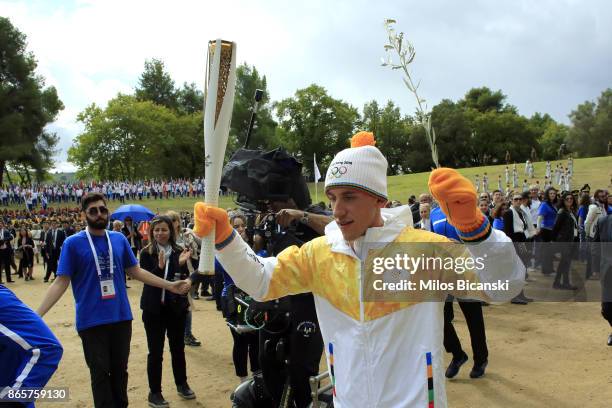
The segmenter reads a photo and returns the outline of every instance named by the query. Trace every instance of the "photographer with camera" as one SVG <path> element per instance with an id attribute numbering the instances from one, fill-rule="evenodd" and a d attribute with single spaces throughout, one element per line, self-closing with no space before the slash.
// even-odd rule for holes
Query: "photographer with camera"
<path id="1" fill-rule="evenodd" d="M 266 390 L 270 393 L 276 406 L 280 404 L 287 389 L 286 384 L 290 385 L 293 400 L 297 408 L 307 407 L 312 402 L 309 378 L 318 375 L 320 362 L 323 351 L 323 344 L 312 293 L 303 293 L 289 296 L 285 299 L 280 299 L 279 303 L 288 302 L 286 307 L 291 317 L 277 321 L 278 326 L 271 325 L 271 330 L 260 330 L 260 358 Z M 275 214 L 274 221 L 286 233 L 279 236 L 262 237 L 268 245 L 268 255 L 276 256 L 285 249 L 294 245 L 300 247 L 304 244 L 324 234 L 325 227 L 333 219 L 316 207 L 310 207 L 305 210 L 299 209 L 295 201 L 291 198 L 284 201 L 277 200 L 269 203 L 269 210 Z M 278 354 L 284 351 L 286 358 L 279 358 Z"/>
<path id="2" fill-rule="evenodd" d="M 248 377 L 247 363 L 250 359 L 252 374 L 260 370 L 259 357 L 259 340 L 257 331 L 245 324 L 244 317 L 244 306 L 239 304 L 236 298 L 245 296 L 244 292 L 237 288 L 230 276 L 226 273 L 218 262 L 215 262 L 215 269 L 219 268 L 222 271 L 224 279 L 224 286 L 221 297 L 222 299 L 222 309 L 223 315 L 227 320 L 233 340 L 233 346 L 232 355 L 236 376 L 240 378 L 241 383 L 246 381 Z M 244 216 L 240 214 L 233 214 L 230 219 L 231 224 L 243 240 L 247 241 L 246 228 L 246 220 Z"/>
<path id="3" fill-rule="evenodd" d="M 245 216 L 232 218 L 232 224 L 258 256 L 277 255 L 289 246 L 300 246 L 323 234 L 325 226 L 332 221 L 331 217 L 318 207 L 310 206 L 311 200 L 305 181 L 301 173 L 302 164 L 281 149 L 265 152 L 241 149 L 235 153 L 224 170 L 222 184 L 239 194 L 237 202 Z M 250 297 L 248 316 L 266 317 L 255 325 L 259 328 L 259 361 L 261 365 L 264 387 L 260 387 L 260 376 L 255 376 L 253 383 L 238 387 L 234 396 L 234 406 L 242 406 L 240 401 L 255 400 L 254 406 L 288 406 L 307 407 L 311 402 L 309 378 L 318 374 L 323 345 L 312 294 L 305 293 L 290 296 L 271 302 L 254 302 Z M 258 389 L 265 388 L 265 398 L 261 392 L 251 391 L 253 387 Z M 242 376 L 247 370 L 241 370 L 237 375 Z M 234 225 L 242 222 L 245 228 Z M 239 300 L 228 297 L 230 302 Z"/>

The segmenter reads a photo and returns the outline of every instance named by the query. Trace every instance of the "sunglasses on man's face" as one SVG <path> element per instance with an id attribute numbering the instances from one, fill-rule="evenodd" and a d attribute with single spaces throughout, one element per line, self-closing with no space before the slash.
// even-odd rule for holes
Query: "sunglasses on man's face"
<path id="1" fill-rule="evenodd" d="M 108 214 L 109 211 L 107 207 L 103 206 L 98 206 L 100 207 L 91 207 L 87 209 L 87 214 L 91 216 L 96 216 L 99 214 L 105 215 Z"/>

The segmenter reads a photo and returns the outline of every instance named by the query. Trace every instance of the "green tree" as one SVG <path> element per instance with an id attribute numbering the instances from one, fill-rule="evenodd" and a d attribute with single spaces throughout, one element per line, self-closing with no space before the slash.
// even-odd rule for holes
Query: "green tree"
<path id="1" fill-rule="evenodd" d="M 543 160 L 553 160 L 557 159 L 560 146 L 568 141 L 569 131 L 569 127 L 563 124 L 559 124 L 553 121 L 548 124 L 539 140 L 539 147 L 540 147 Z"/>
<path id="2" fill-rule="evenodd" d="M 177 96 L 178 113 L 189 115 L 203 110 L 204 100 L 204 94 L 194 82 L 189 84 L 185 82 L 181 88 L 177 90 L 176 94 Z"/>
<path id="3" fill-rule="evenodd" d="M 376 145 L 386 157 L 388 162 L 388 175 L 393 175 L 405 173 L 410 170 L 410 164 L 407 158 L 406 153 L 409 143 L 409 139 L 411 128 L 409 119 L 402 117 L 400 110 L 392 101 L 388 101 L 384 108 L 381 109 L 376 101 L 372 101 L 364 105 L 362 122 L 360 127 L 373 132 L 376 139 Z"/>
<path id="4" fill-rule="evenodd" d="M 573 111 L 569 115 L 572 125 L 568 137 L 569 147 L 570 151 L 576 152 L 579 156 L 585 157 L 603 155 L 607 154 L 607 146 L 609 141 L 612 140 L 612 89 L 608 88 L 599 97 L 597 103 L 587 101 L 580 105 Z"/>
<path id="5" fill-rule="evenodd" d="M 44 130 L 45 126 L 54 121 L 58 114 L 64 107 L 54 87 L 44 87 L 44 79 L 34 73 L 37 65 L 34 55 L 26 50 L 26 36 L 13 26 L 8 18 L 0 17 L 0 184 L 2 184 L 4 172 L 9 168 L 14 168 L 22 177 L 22 181 L 32 182 L 30 171 L 34 171 L 37 180 L 42 180 L 46 172 L 53 164 L 52 159 L 58 139 L 56 135 Z"/>
<path id="6" fill-rule="evenodd" d="M 536 133 L 529 125 L 528 119 L 513 112 L 507 112 L 499 113 L 491 111 L 484 113 L 476 113 L 473 120 L 473 130 L 470 140 L 470 146 L 472 157 L 472 163 L 476 165 L 485 165 L 503 162 L 506 150 L 510 151 L 514 161 L 524 161 L 530 157 L 531 149 L 537 144 Z"/>
<path id="7" fill-rule="evenodd" d="M 164 106 L 170 109 L 177 109 L 178 106 L 177 93 L 174 82 L 168 72 L 166 72 L 164 63 L 158 59 L 145 60 L 144 72 L 141 75 L 137 86 L 135 89 L 135 94 L 138 100 L 143 101 L 151 101 L 158 105 Z"/>
<path id="8" fill-rule="evenodd" d="M 155 177 L 184 177 L 190 175 L 190 165 L 185 158 L 185 146 L 188 133 L 184 129 L 195 126 L 180 122 L 175 112 L 150 101 L 138 101 L 133 96 L 118 95 L 103 109 L 93 104 L 78 115 L 77 119 L 84 124 L 85 131 L 77 136 L 73 145 L 68 152 L 69 160 L 77 166 L 79 177 L 96 177 L 100 179 L 117 180 L 127 179 L 131 180 Z"/>
<path id="9" fill-rule="evenodd" d="M 266 75 L 261 76 L 257 69 L 253 66 L 242 64 L 237 68 L 236 75 L 236 88 L 230 133 L 230 139 L 228 152 L 244 145 L 250 121 L 253 106 L 255 102 L 254 97 L 256 89 L 263 89 L 263 97 L 259 104 L 254 128 L 252 132 L 248 147 L 251 149 L 270 149 L 280 146 L 280 141 L 276 136 L 275 128 L 278 124 L 272 119 L 270 97 L 267 87 Z"/>
<path id="10" fill-rule="evenodd" d="M 175 146 L 168 146 L 170 154 L 176 161 L 175 166 L 171 166 L 167 171 L 172 175 L 176 177 L 187 177 L 192 178 L 204 176 L 204 150 L 203 127 L 203 114 L 201 111 L 186 115 L 182 115 L 177 118 L 176 125 L 174 130 L 175 142 Z"/>
<path id="11" fill-rule="evenodd" d="M 408 139 L 408 146 L 406 150 L 406 157 L 407 167 L 403 172 L 422 172 L 431 170 L 434 166 L 430 153 L 430 147 L 427 141 L 424 128 L 422 127 L 420 123 L 412 119 L 410 126 L 410 131 Z"/>
<path id="12" fill-rule="evenodd" d="M 516 113 L 516 108 L 511 105 L 505 104 L 506 96 L 499 90 L 494 92 L 487 87 L 482 87 L 478 88 L 473 88 L 468 91 L 463 99 L 458 103 L 466 108 L 470 108 L 482 113 L 491 111 L 500 112 L 505 112 L 510 111 Z"/>
<path id="13" fill-rule="evenodd" d="M 576 153 L 580 156 L 589 156 L 594 141 L 593 139 L 594 133 L 596 104 L 589 101 L 587 101 L 582 104 L 578 105 L 576 109 L 571 112 L 569 116 L 572 123 L 572 127 L 570 131 L 568 140 L 569 144 L 569 150 Z"/>
<path id="14" fill-rule="evenodd" d="M 310 174 L 313 174 L 313 154 L 317 154 L 318 164 L 322 171 L 328 166 L 334 154 L 348 146 L 348 141 L 355 131 L 359 118 L 357 109 L 345 102 L 331 97 L 323 87 L 313 84 L 306 88 L 297 90 L 294 97 L 287 98 L 275 104 L 279 125 L 283 130 L 279 132 L 279 136 L 287 149 L 302 159 L 304 166 Z"/>
<path id="15" fill-rule="evenodd" d="M 539 157 L 543 160 L 553 160 L 557 158 L 559 148 L 562 144 L 567 142 L 568 132 L 568 127 L 562 124 L 558 124 L 549 114 L 543 114 L 536 112 L 529 120 L 529 125 L 536 134 L 537 142 L 536 150 Z"/>
<path id="16" fill-rule="evenodd" d="M 467 108 L 460 103 L 455 103 L 448 99 L 444 99 L 432 109 L 432 123 L 436 130 L 439 162 L 446 166 L 455 167 L 462 167 L 471 165 L 472 157 L 470 146 L 470 140 L 473 130 L 473 120 L 478 111 L 473 109 Z"/>
<path id="17" fill-rule="evenodd" d="M 376 100 L 371 101 L 366 103 L 363 108 L 363 113 L 361 118 L 359 122 L 359 127 L 374 133 L 376 138 L 378 134 L 378 128 L 381 120 L 381 116 L 382 110 L 380 106 Z"/>

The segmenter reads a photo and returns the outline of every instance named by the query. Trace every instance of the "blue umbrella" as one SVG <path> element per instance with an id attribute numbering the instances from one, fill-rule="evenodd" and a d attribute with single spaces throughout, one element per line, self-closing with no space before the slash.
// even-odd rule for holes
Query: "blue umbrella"
<path id="1" fill-rule="evenodd" d="M 135 204 L 127 204 L 121 206 L 114 211 L 111 216 L 111 219 L 124 221 L 126 217 L 131 217 L 134 222 L 148 221 L 155 217 L 155 215 L 152 211 L 145 207 L 141 205 Z"/>

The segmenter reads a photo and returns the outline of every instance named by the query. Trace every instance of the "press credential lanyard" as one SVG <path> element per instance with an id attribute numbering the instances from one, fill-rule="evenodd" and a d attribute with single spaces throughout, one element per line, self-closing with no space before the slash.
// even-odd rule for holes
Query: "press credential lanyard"
<path id="1" fill-rule="evenodd" d="M 109 251 L 110 265 L 110 278 L 103 279 L 100 265 L 96 250 L 88 228 L 86 230 L 86 234 L 92 251 L 97 272 L 100 282 L 101 291 L 101 295 L 102 299 L 111 299 L 115 297 L 115 291 L 113 278 L 114 274 L 113 269 L 114 265 L 113 256 L 113 252 L 111 243 L 108 231 L 105 230 L 105 234 L 107 239 Z"/>

